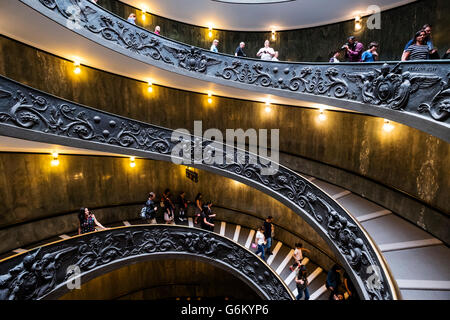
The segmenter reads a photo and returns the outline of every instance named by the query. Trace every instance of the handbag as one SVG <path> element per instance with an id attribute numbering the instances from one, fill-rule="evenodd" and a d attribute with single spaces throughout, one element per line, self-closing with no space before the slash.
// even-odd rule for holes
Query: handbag
<path id="1" fill-rule="evenodd" d="M 251 244 L 252 248 L 257 248 L 257 244 L 255 243 L 253 243 Z"/>

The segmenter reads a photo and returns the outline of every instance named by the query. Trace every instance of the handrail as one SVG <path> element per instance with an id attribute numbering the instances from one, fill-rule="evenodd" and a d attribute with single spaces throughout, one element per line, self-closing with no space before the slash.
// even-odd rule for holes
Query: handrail
<path id="1" fill-rule="evenodd" d="M 202 259 L 232 273 L 252 287 L 263 299 L 274 300 L 293 300 L 294 296 L 291 291 L 275 271 L 270 268 L 268 264 L 251 251 L 239 244 L 223 236 L 201 229 L 170 225 L 157 225 L 124 226 L 77 236 L 64 240 L 60 240 L 5 259 L 0 261 L 0 300 L 54 299 L 69 291 L 67 284 L 71 282 L 75 276 L 80 277 L 85 282 L 106 272 L 110 272 L 112 268 L 118 268 L 136 261 L 143 261 L 151 259 L 176 258 L 193 256 L 197 259 Z M 72 273 L 75 268 L 79 268 L 79 274 Z"/>
<path id="2" fill-rule="evenodd" d="M 450 62 L 437 60 L 408 62 L 342 63 L 337 64 L 323 63 L 302 63 L 263 61 L 252 58 L 242 58 L 190 46 L 155 34 L 141 27 L 132 24 L 88 0 L 16 0 L 24 3 L 40 13 L 66 27 L 69 25 L 72 31 L 103 46 L 137 60 L 176 74 L 231 87 L 265 93 L 353 110 L 399 122 L 418 129 L 450 142 Z"/>
<path id="3" fill-rule="evenodd" d="M 236 180 L 253 187 L 275 198 L 298 214 L 318 232 L 327 242 L 348 273 L 356 287 L 360 296 L 365 299 L 397 299 L 397 294 L 392 285 L 394 280 L 385 267 L 378 248 L 370 241 L 362 228 L 354 218 L 332 198 L 315 185 L 295 172 L 269 160 L 240 149 L 172 130 L 119 116 L 77 104 L 31 88 L 0 75 L 0 135 L 43 142 L 154 159 L 182 163 Z M 278 169 L 271 175 L 267 175 L 274 167 Z M 377 279 L 376 285 L 369 280 Z M 222 162 L 216 161 L 220 155 Z"/>

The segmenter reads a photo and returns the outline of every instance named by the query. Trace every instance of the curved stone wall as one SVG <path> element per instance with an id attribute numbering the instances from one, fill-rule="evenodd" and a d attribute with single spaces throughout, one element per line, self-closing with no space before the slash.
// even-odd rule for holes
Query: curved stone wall
<path id="1" fill-rule="evenodd" d="M 381 14 L 381 29 L 375 29 L 371 30 L 365 27 L 366 18 L 363 19 L 363 29 L 358 32 L 354 32 L 354 21 L 349 21 L 311 28 L 277 32 L 276 40 L 270 45 L 279 51 L 280 59 L 286 61 L 297 61 L 328 62 L 330 51 L 339 48 L 345 43 L 348 36 L 354 34 L 366 45 L 372 41 L 380 42 L 380 60 L 400 60 L 404 45 L 425 23 L 433 23 L 434 43 L 441 55 L 450 47 L 450 43 L 447 35 L 450 33 L 450 27 L 447 22 L 450 5 L 447 0 L 419 0 L 419 1 L 386 11 Z M 220 39 L 219 51 L 225 53 L 232 54 L 241 41 L 247 42 L 245 50 L 249 57 L 256 57 L 256 52 L 262 47 L 265 40 L 271 38 L 271 32 L 241 32 L 221 30 L 214 30 L 212 39 L 208 35 L 209 30 L 147 13 L 145 22 L 141 20 L 142 11 L 116 0 L 98 0 L 99 5 L 124 18 L 133 12 L 137 14 L 137 24 L 153 31 L 156 25 L 161 26 L 161 34 L 172 39 L 199 47 L 209 49 L 214 38 Z"/>
<path id="2" fill-rule="evenodd" d="M 73 290 L 61 297 L 60 300 L 143 300 L 150 300 L 173 299 L 187 297 L 200 297 L 204 300 L 210 298 L 224 298 L 246 300 L 260 300 L 261 298 L 243 282 L 227 272 L 214 266 L 198 260 L 183 260 L 167 259 L 165 260 L 156 260 L 130 265 L 106 274 L 82 284 L 80 290 Z M 216 284 L 211 287 L 211 283 Z"/>
<path id="3" fill-rule="evenodd" d="M 323 123 L 317 122 L 317 111 L 312 109 L 283 106 L 273 106 L 270 114 L 264 112 L 264 104 L 214 96 L 212 105 L 207 104 L 207 96 L 184 91 L 155 86 L 152 94 L 147 93 L 147 84 L 86 67 L 78 77 L 73 74 L 73 64 L 64 60 L 6 38 L 2 37 L 0 41 L 0 73 L 21 82 L 64 98 L 117 114 L 172 128 L 185 128 L 192 130 L 194 120 L 202 119 L 204 128 L 218 128 L 222 130 L 229 128 L 280 128 L 280 143 L 281 151 L 302 159 L 310 159 L 377 181 L 385 186 L 400 190 L 422 201 L 427 205 L 447 215 L 450 204 L 446 191 L 449 187 L 448 171 L 445 164 L 450 162 L 449 144 L 417 130 L 398 124 L 392 133 L 388 134 L 382 131 L 383 119 L 346 112 L 327 112 L 327 121 Z M 421 207 L 410 220 L 416 223 L 423 214 Z M 424 228 L 433 233 L 432 225 L 427 223 Z M 399 213 L 408 216 L 407 212 L 395 211 Z M 365 192 L 370 199 L 370 189 Z M 339 185 L 339 181 L 332 181 Z"/>

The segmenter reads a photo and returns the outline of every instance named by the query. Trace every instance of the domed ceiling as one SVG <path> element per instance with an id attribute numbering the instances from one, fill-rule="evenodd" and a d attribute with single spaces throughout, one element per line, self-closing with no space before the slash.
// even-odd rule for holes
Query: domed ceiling
<path id="1" fill-rule="evenodd" d="M 375 12 L 368 6 L 378 6 L 382 11 L 416 1 L 417 0 L 162 0 L 121 0 L 124 2 L 135 7 L 160 16 L 195 25 L 206 27 L 211 26 L 216 29 L 244 31 L 261 31 L 297 29 L 316 26 L 353 19 L 358 15 L 364 15 Z"/>

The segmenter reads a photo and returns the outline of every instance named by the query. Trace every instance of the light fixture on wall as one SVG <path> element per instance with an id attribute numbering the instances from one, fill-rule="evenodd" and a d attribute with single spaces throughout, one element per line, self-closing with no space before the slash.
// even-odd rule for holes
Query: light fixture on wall
<path id="1" fill-rule="evenodd" d="M 213 32 L 212 34 L 213 28 L 211 24 L 209 27 L 209 33 L 208 34 L 209 38 L 212 38 L 213 34 Z"/>
<path id="2" fill-rule="evenodd" d="M 212 104 L 212 93 L 208 93 L 208 99 L 207 100 L 209 104 Z"/>
<path id="3" fill-rule="evenodd" d="M 319 109 L 318 121 L 319 120 L 321 122 L 325 121 L 327 118 L 325 114 L 324 113 L 324 109 Z"/>
<path id="4" fill-rule="evenodd" d="M 357 31 L 361 30 L 362 26 L 362 23 L 361 18 L 359 15 L 355 17 L 355 31 Z"/>
<path id="5" fill-rule="evenodd" d="M 394 125 L 392 125 L 388 119 L 384 119 L 383 129 L 384 131 L 389 133 L 390 132 L 394 129 Z"/>
<path id="6" fill-rule="evenodd" d="M 133 156 L 131 157 L 130 158 L 130 167 L 133 168 L 136 166 L 135 159 L 135 157 Z"/>
<path id="7" fill-rule="evenodd" d="M 147 9 L 148 8 L 144 7 L 142 9 L 142 20 L 145 21 L 146 19 L 146 15 Z"/>
<path id="8" fill-rule="evenodd" d="M 53 158 L 51 162 L 51 166 L 58 166 L 60 163 L 58 157 L 59 157 L 58 153 L 54 152 L 52 154 L 52 158 Z"/>
<path id="9" fill-rule="evenodd" d="M 149 80 L 148 85 L 147 91 L 150 93 L 154 92 L 153 91 L 152 82 L 150 81 Z"/>
<path id="10" fill-rule="evenodd" d="M 266 113 L 270 113 L 272 109 L 271 106 L 270 101 L 266 101 L 265 104 L 265 111 Z"/>
<path id="11" fill-rule="evenodd" d="M 74 61 L 74 73 L 78 75 L 78 74 L 82 73 L 81 72 L 80 62 L 78 61 Z"/>
<path id="12" fill-rule="evenodd" d="M 275 41 L 276 39 L 276 32 L 273 28 L 272 30 L 271 33 L 272 31 L 271 37 L 272 41 Z"/>

